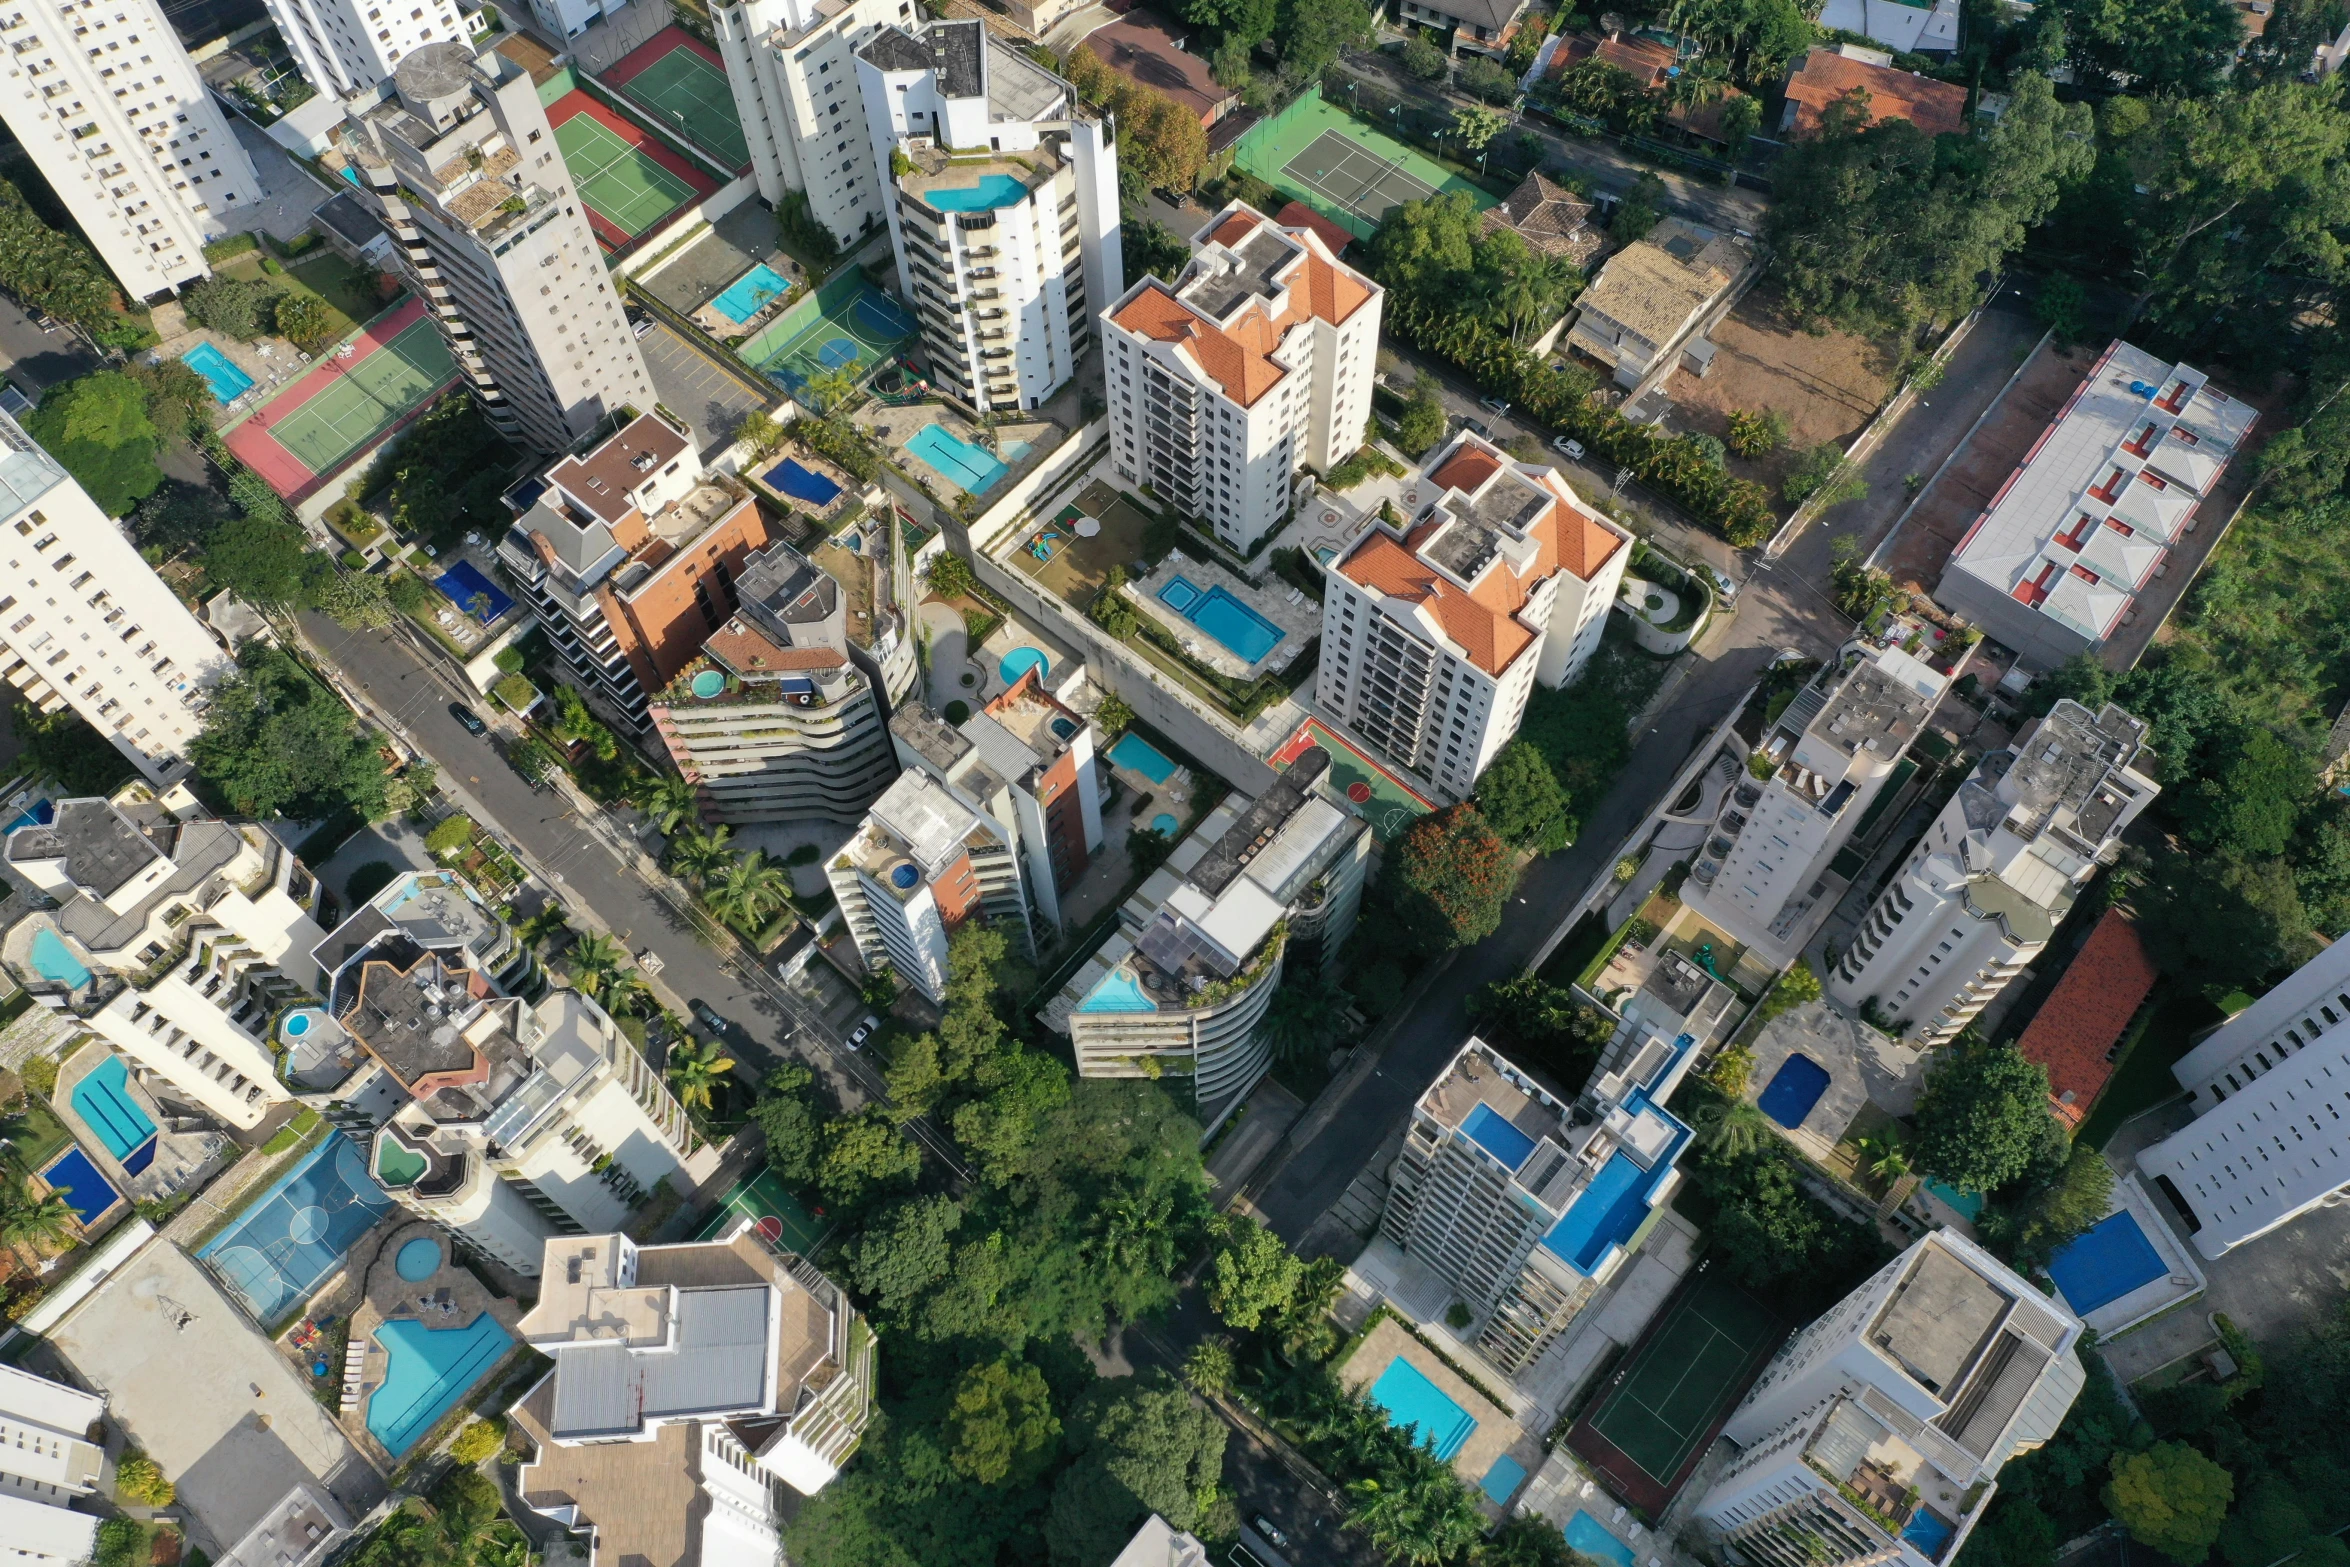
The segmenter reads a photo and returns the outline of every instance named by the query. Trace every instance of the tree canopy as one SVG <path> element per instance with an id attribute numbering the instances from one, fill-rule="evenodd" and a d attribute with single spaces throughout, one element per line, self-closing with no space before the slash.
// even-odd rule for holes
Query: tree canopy
<path id="1" fill-rule="evenodd" d="M 122 517 L 163 482 L 155 456 L 163 438 L 149 415 L 147 391 L 131 374 L 103 369 L 51 388 L 25 420 L 25 429 L 65 468 L 108 516 Z"/>
<path id="2" fill-rule="evenodd" d="M 1397 843 L 1389 871 L 1398 883 L 1398 908 L 1410 922 L 1418 940 L 1433 951 L 1470 945 L 1496 930 L 1516 879 L 1516 866 L 1508 849 L 1474 804 L 1463 803 L 1419 819 Z"/>
<path id="3" fill-rule="evenodd" d="M 190 747 L 197 787 L 228 811 L 243 818 L 317 820 L 347 809 L 369 820 L 382 816 L 388 768 L 377 738 L 359 723 L 352 711 L 281 649 L 255 638 L 239 650 L 236 670 L 215 688 L 205 714 L 204 727 Z"/>
<path id="4" fill-rule="evenodd" d="M 1990 1046 L 1971 1038 L 1942 1051 L 1942 1060 L 1930 1072 L 1916 1106 L 1911 1151 L 1918 1167 L 1963 1191 L 1990 1192 L 2017 1178 L 2046 1146 L 2054 1121 L 2048 1107 L 2050 1090 L 2046 1069 L 2012 1048 Z"/>

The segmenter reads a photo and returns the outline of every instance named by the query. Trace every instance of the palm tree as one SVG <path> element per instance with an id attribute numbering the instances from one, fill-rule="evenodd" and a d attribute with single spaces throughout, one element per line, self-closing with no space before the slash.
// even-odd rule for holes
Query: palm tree
<path id="1" fill-rule="evenodd" d="M 822 412 L 828 414 L 857 392 L 863 368 L 862 359 L 853 358 L 842 365 L 821 371 L 809 379 L 808 390 Z"/>
<path id="2" fill-rule="evenodd" d="M 1265 1035 L 1275 1056 L 1285 1062 L 1303 1064 L 1321 1060 L 1345 1032 L 1344 1014 L 1351 997 L 1323 974 L 1316 973 L 1290 979 L 1276 992 L 1263 1024 Z"/>
<path id="3" fill-rule="evenodd" d="M 680 877 L 697 883 L 705 881 L 731 859 L 734 851 L 730 848 L 731 828 L 723 825 L 711 830 L 690 828 L 670 844 L 669 857 L 672 868 Z"/>
<path id="4" fill-rule="evenodd" d="M 0 1245 L 31 1250 L 44 1245 L 60 1249 L 74 1241 L 80 1229 L 79 1216 L 64 1196 L 54 1192 L 36 1196 L 28 1183 L 13 1183 L 9 1195 L 0 1199 Z"/>
<path id="5" fill-rule="evenodd" d="M 699 787 L 679 774 L 661 774 L 643 789 L 637 803 L 650 821 L 665 835 L 674 833 L 681 822 L 698 821 L 699 805 Z"/>
<path id="6" fill-rule="evenodd" d="M 707 1113 L 713 1109 L 713 1089 L 735 1068 L 735 1061 L 724 1054 L 725 1047 L 717 1042 L 683 1038 L 672 1046 L 667 1069 L 668 1080 L 681 1105 L 690 1110 L 699 1109 Z"/>
<path id="7" fill-rule="evenodd" d="M 625 966 L 630 958 L 626 950 L 615 938 L 606 934 L 590 932 L 575 937 L 567 953 L 567 959 L 576 984 L 592 996 L 597 994 L 602 981 Z"/>
<path id="8" fill-rule="evenodd" d="M 1668 99 L 1675 108 L 1685 110 L 1699 107 L 1724 99 L 1730 90 L 1726 65 L 1718 59 L 1707 58 L 1685 61 L 1668 87 Z"/>
<path id="9" fill-rule="evenodd" d="M 1899 1133 L 1889 1128 L 1883 1133 L 1859 1138 L 1856 1144 L 1864 1168 L 1876 1179 L 1890 1183 L 1910 1173 L 1911 1165 Z"/>
<path id="10" fill-rule="evenodd" d="M 602 992 L 595 997 L 609 1014 L 636 1013 L 650 996 L 650 990 L 636 968 L 615 970 L 602 979 Z"/>
<path id="11" fill-rule="evenodd" d="M 705 902 L 721 918 L 747 928 L 757 928 L 769 916 L 787 906 L 791 894 L 788 868 L 757 849 L 730 862 L 705 889 Z"/>
<path id="12" fill-rule="evenodd" d="M 1770 1135 L 1769 1122 L 1754 1104 L 1742 1100 L 1703 1108 L 1696 1116 L 1700 1136 L 1708 1148 L 1734 1157 L 1750 1154 L 1763 1145 Z"/>

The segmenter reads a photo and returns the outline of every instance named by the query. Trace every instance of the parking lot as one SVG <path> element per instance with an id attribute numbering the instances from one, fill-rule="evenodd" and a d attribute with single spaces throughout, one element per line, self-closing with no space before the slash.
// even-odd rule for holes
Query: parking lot
<path id="1" fill-rule="evenodd" d="M 766 402 L 755 396 L 740 377 L 725 370 L 663 322 L 657 321 L 639 343 L 661 404 L 690 423 L 705 461 L 730 443 L 743 419 L 753 412 L 766 412 L 785 399 L 780 389 Z"/>

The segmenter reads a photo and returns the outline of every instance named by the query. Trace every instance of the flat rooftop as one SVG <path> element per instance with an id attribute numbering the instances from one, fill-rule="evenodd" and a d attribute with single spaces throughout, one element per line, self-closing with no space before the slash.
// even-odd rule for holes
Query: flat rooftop
<path id="1" fill-rule="evenodd" d="M 1946 1395 L 1956 1389 L 2006 1314 L 2013 1297 L 1948 1250 L 1926 1244 L 1868 1331 L 1867 1338 L 1927 1390 Z"/>

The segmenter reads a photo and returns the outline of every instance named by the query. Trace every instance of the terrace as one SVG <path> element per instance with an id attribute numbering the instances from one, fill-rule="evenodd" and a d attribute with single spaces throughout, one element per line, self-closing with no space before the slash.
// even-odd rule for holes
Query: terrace
<path id="1" fill-rule="evenodd" d="M 1180 645 L 1186 656 L 1225 677 L 1245 680 L 1286 664 L 1320 634 L 1320 604 L 1283 580 L 1267 588 L 1250 582 L 1213 561 L 1196 560 L 1178 548 L 1164 557 L 1157 567 L 1126 585 L 1124 595 Z"/>

